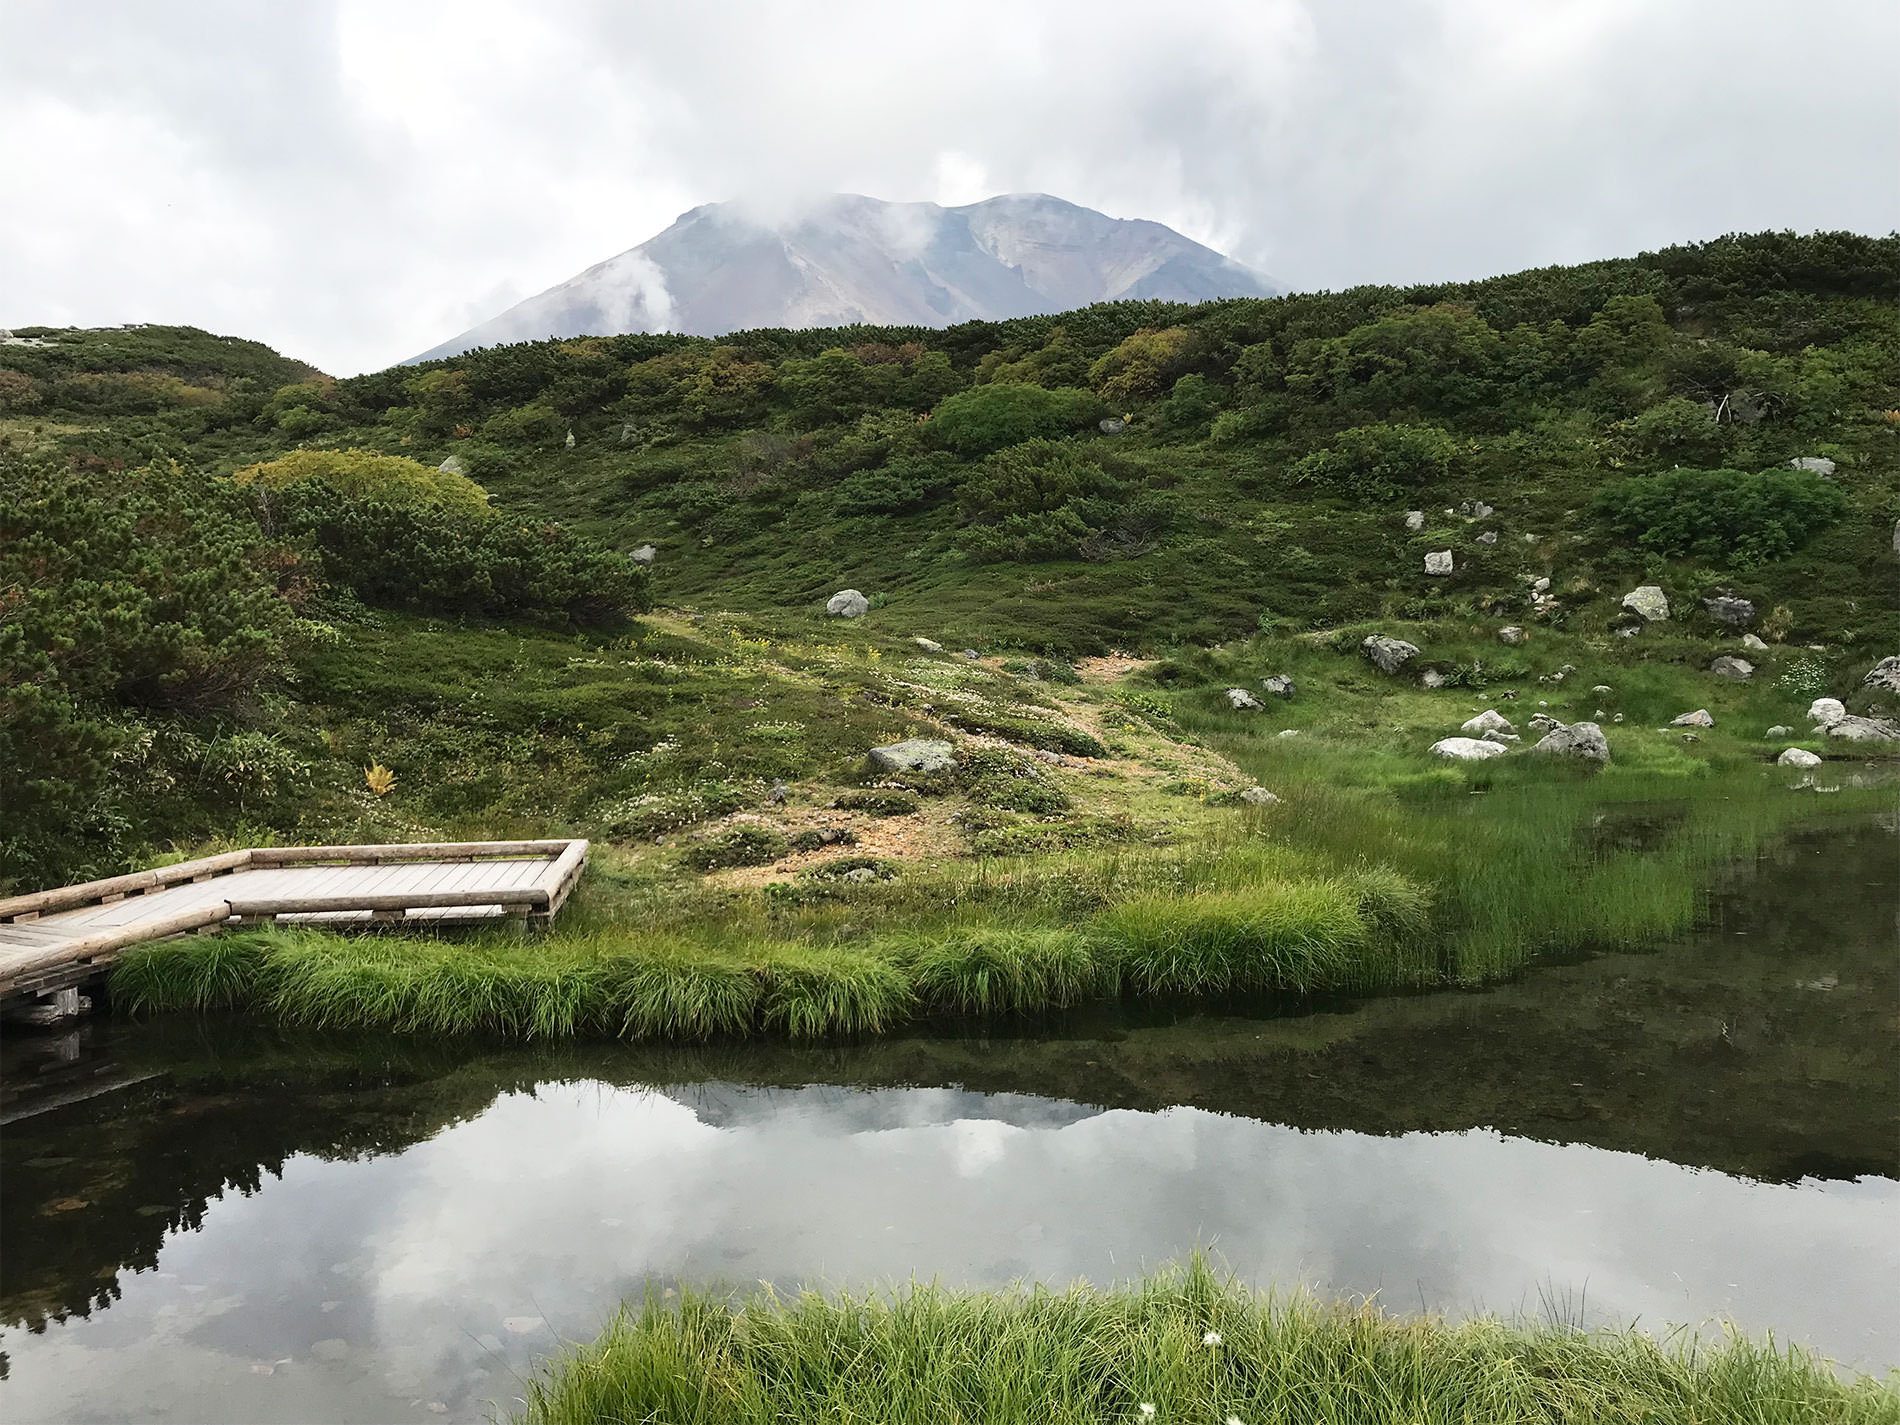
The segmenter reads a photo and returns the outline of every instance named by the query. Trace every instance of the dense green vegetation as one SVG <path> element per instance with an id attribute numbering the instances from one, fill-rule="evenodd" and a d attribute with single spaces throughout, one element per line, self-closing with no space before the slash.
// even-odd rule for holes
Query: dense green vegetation
<path id="1" fill-rule="evenodd" d="M 1900 1420 L 1900 1396 L 1873 1379 L 1841 1379 L 1815 1357 L 1740 1340 L 1655 1342 L 1638 1334 L 1391 1317 L 1372 1306 L 1324 1305 L 1301 1296 L 1263 1297 L 1220 1279 L 1197 1260 L 1126 1288 L 960 1292 L 919 1285 L 899 1294 L 778 1297 L 765 1290 L 738 1301 L 695 1292 L 620 1315 L 595 1343 L 572 1350 L 531 1386 L 520 1420 L 535 1425 L 589 1425 L 609 1421 L 795 1422 L 847 1419 L 994 1422 L 1274 1422 L 1278 1425 L 1458 1425 L 1472 1421 L 1576 1425 L 1697 1425 L 1711 1421 L 1873 1425 Z"/>
<path id="2" fill-rule="evenodd" d="M 1900 643 L 1900 568 L 1889 543 L 1900 496 L 1900 239 L 1766 234 L 1482 282 L 1181 306 L 1140 302 L 961 328 L 618 337 L 530 343 L 337 381 L 245 344 L 178 329 L 23 333 L 34 344 L 0 346 L 0 695 L 6 711 L 0 880 L 9 888 L 105 872 L 212 844 L 580 833 L 597 843 L 572 930 L 547 945 L 553 1000 L 515 987 L 507 945 L 446 957 L 496 986 L 446 1010 L 437 958 L 320 936 L 234 942 L 215 995 L 326 1021 L 352 996 L 366 1022 L 654 1032 L 651 1026 L 861 1028 L 950 1009 L 1056 1004 L 1073 994 L 1473 982 L 1551 950 L 1634 942 L 1688 922 L 1707 867 L 1820 805 L 1762 768 L 1821 693 L 1877 715 L 1889 705 L 1860 673 Z M 1424 750 L 1485 706 L 1526 717 L 1604 722 L 1613 766 L 1597 778 L 1537 759 L 1446 765 Z M 714 1008 L 630 1007 L 661 986 L 621 928 L 663 916 Z M 923 782 L 870 774 L 865 749 L 916 734 L 955 742 L 960 772 Z M 1733 685 L 1707 671 L 1740 634 L 1702 609 L 1719 592 L 1754 603 L 1755 680 Z M 193 979 L 195 946 L 152 953 L 145 1000 L 196 1003 Z M 1640 854 L 1593 838 L 1587 828 L 1642 801 L 1669 809 Z M 1401 679 L 1374 673 L 1357 648 L 1374 631 L 1411 639 L 1423 653 Z M 1636 581 L 1662 584 L 1676 616 L 1641 628 L 1619 600 Z M 1289 674 L 1298 694 L 1237 712 L 1223 692 Z M 822 598 L 848 584 L 872 596 L 865 618 L 826 619 Z M 1656 731 L 1701 706 L 1715 728 Z M 1453 553 L 1450 575 L 1424 574 L 1432 550 Z M 1282 800 L 1242 811 L 1255 783 Z"/>

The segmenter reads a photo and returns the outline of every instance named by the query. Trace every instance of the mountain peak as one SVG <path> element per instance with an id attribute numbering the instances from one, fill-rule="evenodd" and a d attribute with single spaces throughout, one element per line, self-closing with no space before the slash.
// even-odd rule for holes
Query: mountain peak
<path id="1" fill-rule="evenodd" d="M 1047 194 L 1013 192 L 954 207 L 839 193 L 776 209 L 740 201 L 702 204 L 687 211 L 661 234 L 507 310 L 412 360 L 444 358 L 480 346 L 549 338 L 664 330 L 710 336 L 738 330 L 871 324 L 940 327 L 964 321 L 1040 314 L 1128 298 L 1190 301 L 1275 295 L 1276 287 L 1261 275 L 1155 221 L 1117 219 Z"/>

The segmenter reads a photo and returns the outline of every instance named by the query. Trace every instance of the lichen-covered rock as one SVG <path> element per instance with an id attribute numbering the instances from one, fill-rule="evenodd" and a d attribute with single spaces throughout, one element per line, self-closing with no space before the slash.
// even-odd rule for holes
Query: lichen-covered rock
<path id="1" fill-rule="evenodd" d="M 1524 643 L 1527 637 L 1525 629 L 1520 626 L 1511 625 L 1501 628 L 1498 632 L 1498 639 L 1507 646 L 1518 646 Z"/>
<path id="2" fill-rule="evenodd" d="M 1666 596 L 1658 585 L 1640 586 L 1626 594 L 1621 601 L 1622 607 L 1636 613 L 1647 622 L 1665 621 L 1670 618 L 1670 606 Z"/>
<path id="3" fill-rule="evenodd" d="M 1706 709 L 1699 709 L 1678 716 L 1671 720 L 1671 726 L 1684 727 L 1713 728 L 1715 724 L 1713 717 Z"/>
<path id="4" fill-rule="evenodd" d="M 648 568 L 657 562 L 658 549 L 653 545 L 649 543 L 640 546 L 633 550 L 629 556 L 634 563 Z"/>
<path id="5" fill-rule="evenodd" d="M 826 605 L 827 614 L 834 617 L 851 618 L 861 617 L 868 613 L 870 605 L 866 596 L 856 589 L 845 589 L 836 593 L 829 598 Z"/>
<path id="6" fill-rule="evenodd" d="M 1453 554 L 1450 550 L 1427 552 L 1424 557 L 1424 572 L 1429 575 L 1439 576 L 1448 575 L 1454 572 Z"/>
<path id="7" fill-rule="evenodd" d="M 1434 743 L 1428 750 L 1434 755 L 1450 759 L 1480 761 L 1506 754 L 1509 749 L 1504 744 L 1467 737 L 1449 737 Z"/>
<path id="8" fill-rule="evenodd" d="M 1396 674 L 1410 661 L 1418 656 L 1420 651 L 1416 646 L 1404 641 L 1373 634 L 1364 639 L 1361 645 L 1363 653 L 1380 671 L 1389 675 Z"/>
<path id="9" fill-rule="evenodd" d="M 1460 731 L 1468 735 L 1480 736 L 1489 731 L 1511 732 L 1515 730 L 1513 724 L 1495 709 L 1487 709 L 1462 724 Z"/>
<path id="10" fill-rule="evenodd" d="M 1554 728 L 1529 750 L 1535 753 L 1567 756 L 1600 764 L 1610 762 L 1610 748 L 1600 726 L 1595 722 L 1583 721 Z"/>
<path id="11" fill-rule="evenodd" d="M 1751 679 L 1755 670 L 1754 665 L 1746 660 L 1730 655 L 1721 655 L 1712 661 L 1710 671 L 1717 676 L 1733 681 L 1744 682 Z"/>
<path id="12" fill-rule="evenodd" d="M 934 739 L 912 738 L 901 742 L 872 748 L 868 754 L 871 765 L 881 772 L 935 773 L 955 766 L 954 747 L 948 742 Z"/>
<path id="13" fill-rule="evenodd" d="M 1225 694 L 1233 710 L 1243 710 L 1258 711 L 1264 707 L 1246 688 L 1232 687 L 1225 690 Z"/>
<path id="14" fill-rule="evenodd" d="M 1891 692 L 1900 692 L 1900 656 L 1889 656 L 1879 661 L 1865 676 L 1863 682 L 1869 688 Z"/>
<path id="15" fill-rule="evenodd" d="M 1837 468 L 1836 462 L 1826 457 L 1809 456 L 1792 458 L 1789 462 L 1790 467 L 1820 475 L 1824 478 L 1833 477 Z"/>
<path id="16" fill-rule="evenodd" d="M 1756 615 L 1755 607 L 1751 601 L 1744 598 L 1726 595 L 1703 599 L 1704 610 L 1716 621 L 1734 627 L 1744 627 L 1753 621 Z"/>
<path id="17" fill-rule="evenodd" d="M 1820 765 L 1824 759 L 1812 752 L 1798 747 L 1791 747 L 1784 750 L 1776 759 L 1777 765 L 1805 768 L 1810 768 Z"/>
<path id="18" fill-rule="evenodd" d="M 1275 674 L 1264 679 L 1262 685 L 1265 691 L 1271 695 L 1288 701 L 1294 697 L 1296 689 L 1295 682 L 1290 676 L 1283 674 Z"/>

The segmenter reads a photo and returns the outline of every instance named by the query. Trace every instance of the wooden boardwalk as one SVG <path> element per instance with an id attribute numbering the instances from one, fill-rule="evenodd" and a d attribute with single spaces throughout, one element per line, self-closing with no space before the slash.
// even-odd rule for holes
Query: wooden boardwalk
<path id="1" fill-rule="evenodd" d="M 584 866 L 589 844 L 584 839 L 365 846 L 255 848 L 99 881 L 0 900 L 0 1001 L 52 994 L 92 978 L 127 946 L 184 933 L 271 921 L 352 927 L 415 922 L 432 926 L 518 917 L 526 924 L 546 924 L 568 897 Z"/>

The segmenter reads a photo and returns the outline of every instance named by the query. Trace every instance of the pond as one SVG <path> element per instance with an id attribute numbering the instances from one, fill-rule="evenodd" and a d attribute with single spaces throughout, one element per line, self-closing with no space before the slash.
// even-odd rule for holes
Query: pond
<path id="1" fill-rule="evenodd" d="M 478 1421 L 506 1408 L 538 1356 L 596 1332 L 618 1301 L 690 1283 L 859 1284 L 933 1277 L 949 1284 L 1120 1279 L 1202 1247 L 1246 1280 L 1378 1298 L 1390 1308 L 1700 1327 L 1728 1319 L 1868 1370 L 1900 1365 L 1900 1103 L 1894 1094 L 1900 839 L 1887 819 L 1789 839 L 1723 876 L 1701 931 L 1659 951 L 1554 964 L 1488 991 L 1317 1003 L 1090 1010 L 1030 1025 L 913 1033 L 865 1044 L 524 1048 L 291 1035 L 233 1021 L 178 1019 L 7 1039 L 0 1166 L 0 1407 L 9 1421 Z"/>

